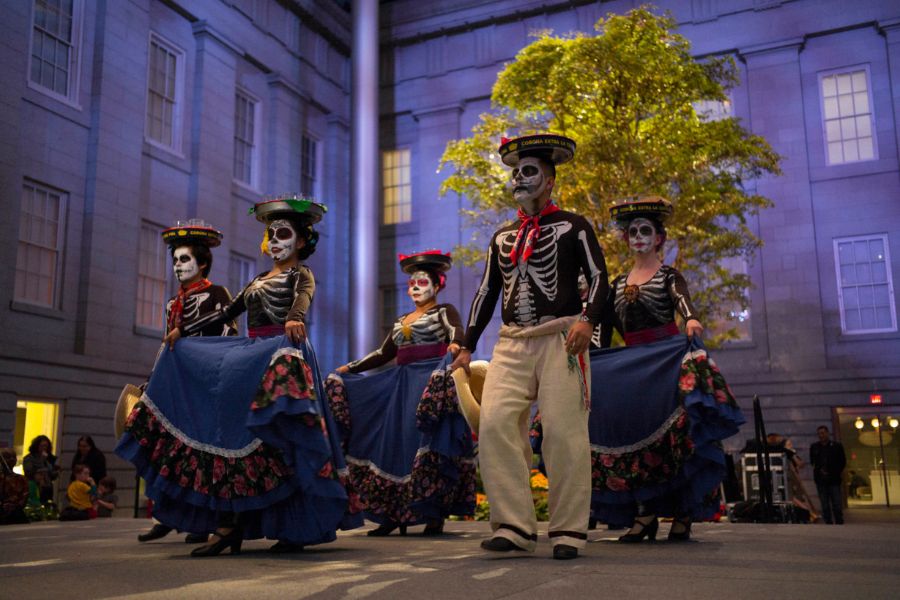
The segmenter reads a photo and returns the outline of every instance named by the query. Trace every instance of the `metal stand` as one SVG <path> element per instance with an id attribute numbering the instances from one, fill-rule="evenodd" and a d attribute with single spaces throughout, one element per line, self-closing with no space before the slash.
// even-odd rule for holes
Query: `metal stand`
<path id="1" fill-rule="evenodd" d="M 770 523 L 776 521 L 773 501 L 772 476 L 769 452 L 767 442 L 767 436 L 758 395 L 754 397 L 753 402 L 757 463 L 759 471 L 760 501 L 760 522 Z"/>

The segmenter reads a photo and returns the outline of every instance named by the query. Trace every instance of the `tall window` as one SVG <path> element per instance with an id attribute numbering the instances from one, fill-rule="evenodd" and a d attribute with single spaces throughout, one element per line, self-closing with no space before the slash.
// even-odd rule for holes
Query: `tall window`
<path id="1" fill-rule="evenodd" d="M 181 95 L 181 72 L 183 61 L 183 53 L 154 35 L 150 38 L 146 135 L 150 140 L 173 150 L 180 151 Z"/>
<path id="2" fill-rule="evenodd" d="M 842 331 L 848 334 L 897 331 L 894 295 L 890 267 L 891 263 L 888 250 L 887 235 L 876 235 L 834 239 L 834 247 Z"/>
<path id="3" fill-rule="evenodd" d="M 873 117 L 868 79 L 868 71 L 864 68 L 820 76 L 827 160 L 830 165 L 877 159 L 873 123 Z"/>
<path id="4" fill-rule="evenodd" d="M 316 140 L 303 134 L 301 142 L 301 183 L 300 192 L 305 196 L 311 197 L 315 195 L 316 171 L 316 160 L 317 144 Z"/>
<path id="5" fill-rule="evenodd" d="M 245 93 L 238 91 L 235 96 L 234 152 L 233 176 L 235 180 L 252 186 L 256 184 L 258 157 L 258 148 L 256 140 L 257 129 L 256 124 L 256 114 L 258 102 Z"/>
<path id="6" fill-rule="evenodd" d="M 384 224 L 397 224 L 411 221 L 410 152 L 407 148 L 402 150 L 382 151 L 383 219 Z"/>
<path id="7" fill-rule="evenodd" d="M 233 296 L 237 294 L 252 280 L 255 275 L 255 262 L 251 259 L 237 253 L 232 252 L 230 256 L 229 267 L 229 290 Z M 242 316 L 238 318 L 238 328 L 240 335 L 246 335 L 246 318 Z"/>
<path id="8" fill-rule="evenodd" d="M 81 0 L 35 0 L 34 4 L 30 62 L 30 81 L 40 89 L 65 98 L 74 102 L 76 88 L 78 53 L 77 43 L 80 37 L 80 12 Z"/>
<path id="9" fill-rule="evenodd" d="M 63 239 L 66 198 L 64 194 L 41 186 L 35 183 L 28 182 L 23 185 L 22 201 L 19 225 L 19 236 L 16 261 L 14 298 L 18 301 L 53 308 L 58 306 L 60 271 Z"/>
<path id="10" fill-rule="evenodd" d="M 158 330 L 164 329 L 164 307 L 166 299 L 166 286 L 169 263 L 167 252 L 161 237 L 162 228 L 145 222 L 141 224 L 138 257 L 138 285 L 136 303 L 136 326 L 144 328 Z"/>

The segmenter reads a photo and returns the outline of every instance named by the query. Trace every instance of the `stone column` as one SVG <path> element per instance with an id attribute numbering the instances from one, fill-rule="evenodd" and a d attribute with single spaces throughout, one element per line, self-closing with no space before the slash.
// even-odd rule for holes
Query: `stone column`
<path id="1" fill-rule="evenodd" d="M 782 158 L 783 176 L 767 177 L 758 182 L 758 192 L 774 201 L 774 206 L 760 212 L 760 234 L 765 243 L 760 252 L 764 279 L 760 286 L 764 297 L 770 368 L 776 372 L 794 372 L 824 369 L 826 365 L 819 276 L 817 266 L 816 231 L 810 184 L 799 56 L 802 40 L 792 40 L 770 45 L 741 49 L 741 55 L 747 66 L 747 80 L 752 132 L 766 138 Z"/>
<path id="2" fill-rule="evenodd" d="M 370 0 L 354 0 L 352 7 L 353 24 L 352 61 L 352 117 L 351 154 L 352 172 L 351 213 L 350 308 L 351 354 L 359 358 L 377 345 L 378 311 L 377 285 L 378 263 L 379 191 L 378 98 L 379 32 L 378 3 Z"/>

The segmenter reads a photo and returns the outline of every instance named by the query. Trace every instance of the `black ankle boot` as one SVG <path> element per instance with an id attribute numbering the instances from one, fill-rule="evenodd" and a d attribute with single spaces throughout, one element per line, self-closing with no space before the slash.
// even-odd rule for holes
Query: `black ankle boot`
<path id="1" fill-rule="evenodd" d="M 406 536 L 407 525 L 398 523 L 394 521 L 389 520 L 375 529 L 368 531 L 366 536 L 379 537 L 387 536 L 395 530 L 399 528 L 401 536 Z"/>
<path id="2" fill-rule="evenodd" d="M 653 516 L 651 521 L 644 522 L 639 519 L 646 517 L 637 517 L 632 528 L 637 525 L 641 527 L 638 531 L 627 533 L 619 537 L 619 542 L 626 543 L 637 543 L 642 541 L 646 537 L 651 541 L 655 541 L 659 526 L 659 522 L 656 516 Z"/>
<path id="3" fill-rule="evenodd" d="M 148 532 L 138 535 L 138 542 L 146 542 L 162 538 L 172 531 L 172 528 L 164 525 L 160 523 L 156 523 Z"/>
<path id="4" fill-rule="evenodd" d="M 218 539 L 208 544 L 194 549 L 191 553 L 191 557 L 210 557 L 219 555 L 225 548 L 230 548 L 231 554 L 234 555 L 240 554 L 242 542 L 242 531 L 236 527 L 224 535 L 217 530 L 214 535 Z"/>

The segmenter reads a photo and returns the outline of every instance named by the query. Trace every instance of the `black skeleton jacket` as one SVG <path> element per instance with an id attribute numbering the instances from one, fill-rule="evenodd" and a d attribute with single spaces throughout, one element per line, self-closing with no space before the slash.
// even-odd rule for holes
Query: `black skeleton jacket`
<path id="1" fill-rule="evenodd" d="M 534 326 L 557 318 L 582 314 L 594 326 L 600 323 L 608 290 L 608 281 L 604 256 L 591 226 L 583 216 L 561 210 L 540 218 L 541 230 L 529 260 L 523 263 L 520 257 L 516 266 L 511 263 L 510 256 L 520 224 L 513 222 L 494 233 L 490 243 L 483 276 L 471 307 L 463 345 L 473 352 L 480 337 L 492 317 L 496 304 L 502 293 L 501 316 L 504 323 L 509 325 Z M 578 289 L 578 271 L 583 271 L 589 283 L 589 291 L 584 310 Z"/>
<path id="2" fill-rule="evenodd" d="M 186 297 L 182 313 L 182 320 L 184 324 L 188 324 L 209 314 L 217 311 L 228 305 L 232 299 L 230 294 L 224 286 L 212 285 L 210 287 Z M 197 336 L 232 336 L 237 335 L 237 329 L 233 320 L 226 321 L 207 325 L 194 330 L 188 335 Z M 165 314 L 167 332 L 171 309 L 177 297 L 170 298 L 166 305 Z"/>
<path id="3" fill-rule="evenodd" d="M 252 281 L 226 306 L 182 327 L 182 335 L 190 335 L 198 329 L 226 321 L 233 320 L 246 310 L 249 328 L 271 325 L 283 325 L 288 321 L 303 321 L 311 303 L 315 290 L 315 281 L 311 270 L 303 264 L 275 276 L 266 278 L 266 273 L 260 274 Z"/>
<path id="4" fill-rule="evenodd" d="M 676 311 L 685 321 L 698 318 L 696 309 L 692 305 L 686 281 L 675 268 L 663 264 L 650 280 L 640 285 L 627 285 L 627 275 L 619 276 L 612 282 L 608 296 L 602 331 L 602 345 L 608 346 L 612 335 L 613 326 L 622 333 L 631 332 L 663 326 L 673 321 Z"/>
<path id="5" fill-rule="evenodd" d="M 460 315 L 452 304 L 438 304 L 421 315 L 416 321 L 404 326 L 403 321 L 410 313 L 399 316 L 395 321 L 392 329 L 379 348 L 362 358 L 347 365 L 351 373 L 360 373 L 383 365 L 395 358 L 400 347 L 441 343 L 450 343 L 462 344 L 464 331 Z"/>

